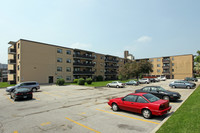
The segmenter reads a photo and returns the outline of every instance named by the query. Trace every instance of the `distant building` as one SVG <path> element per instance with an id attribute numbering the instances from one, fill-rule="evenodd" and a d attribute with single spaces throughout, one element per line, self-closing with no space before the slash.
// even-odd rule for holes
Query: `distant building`
<path id="1" fill-rule="evenodd" d="M 7 64 L 1 64 L 0 62 L 0 82 L 7 82 L 7 72 L 8 74 L 7 68 Z"/>
<path id="2" fill-rule="evenodd" d="M 129 54 L 129 51 L 124 51 L 124 57 L 125 59 L 134 60 L 134 56 L 131 54 Z"/>

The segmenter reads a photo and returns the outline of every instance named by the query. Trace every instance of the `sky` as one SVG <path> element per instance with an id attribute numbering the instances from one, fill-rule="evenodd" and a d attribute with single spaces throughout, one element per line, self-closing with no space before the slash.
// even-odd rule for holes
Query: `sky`
<path id="1" fill-rule="evenodd" d="M 16 0 L 0 0 L 0 63 L 7 63 L 9 41 L 17 41 L 20 39 L 24 39 L 62 46 L 66 47 L 83 49 L 99 53 L 113 55 L 123 57 L 125 50 L 134 55 L 136 59 L 157 57 L 177 55 L 188 54 L 196 54 L 197 50 L 200 50 L 200 0 L 117 0 Z"/>

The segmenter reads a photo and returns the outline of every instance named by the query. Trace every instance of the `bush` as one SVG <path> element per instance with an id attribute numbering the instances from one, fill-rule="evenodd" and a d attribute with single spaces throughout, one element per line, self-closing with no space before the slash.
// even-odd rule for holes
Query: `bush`
<path id="1" fill-rule="evenodd" d="M 96 80 L 99 81 L 103 81 L 103 76 L 102 75 L 98 75 Z"/>
<path id="2" fill-rule="evenodd" d="M 92 84 L 92 79 L 91 78 L 87 78 L 86 80 L 87 84 Z"/>
<path id="3" fill-rule="evenodd" d="M 78 85 L 85 85 L 85 80 L 83 78 L 79 78 L 81 79 L 78 79 Z"/>
<path id="4" fill-rule="evenodd" d="M 60 85 L 64 85 L 65 81 L 64 79 L 57 79 L 56 84 L 57 85 L 62 86 Z"/>
<path id="5" fill-rule="evenodd" d="M 76 83 L 78 82 L 78 79 L 74 79 L 73 82 Z"/>

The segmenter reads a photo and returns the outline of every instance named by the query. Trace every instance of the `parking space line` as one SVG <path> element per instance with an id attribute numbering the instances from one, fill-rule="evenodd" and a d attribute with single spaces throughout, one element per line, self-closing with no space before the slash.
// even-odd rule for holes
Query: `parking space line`
<path id="1" fill-rule="evenodd" d="M 45 126 L 51 124 L 51 122 L 48 122 L 40 124 L 41 126 Z"/>
<path id="2" fill-rule="evenodd" d="M 13 133 L 18 133 L 18 131 L 14 131 Z"/>
<path id="3" fill-rule="evenodd" d="M 71 119 L 67 117 L 65 117 L 66 119 L 76 124 L 88 129 L 92 131 L 98 133 L 102 133 L 96 130 L 86 126 Z"/>
<path id="4" fill-rule="evenodd" d="M 41 99 L 34 97 L 33 96 L 34 99 L 39 100 Z"/>
<path id="5" fill-rule="evenodd" d="M 13 99 L 12 101 L 7 95 L 5 97 L 12 103 L 14 103 Z"/>
<path id="6" fill-rule="evenodd" d="M 103 112 L 112 114 L 124 117 L 133 119 L 142 121 L 151 123 L 156 124 L 161 124 L 156 122 L 155 122 L 143 119 L 133 117 L 124 115 L 122 114 L 111 112 L 99 109 L 95 109 L 102 112 Z"/>
<path id="7" fill-rule="evenodd" d="M 57 97 L 62 97 L 59 95 L 54 94 L 47 92 L 41 92 L 48 95 L 56 96 Z"/>

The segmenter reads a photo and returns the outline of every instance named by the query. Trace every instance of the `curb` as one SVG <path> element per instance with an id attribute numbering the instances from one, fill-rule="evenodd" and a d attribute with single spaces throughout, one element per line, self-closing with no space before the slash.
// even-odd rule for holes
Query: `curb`
<path id="1" fill-rule="evenodd" d="M 161 126 L 173 115 L 170 115 L 170 116 L 166 118 L 155 128 L 153 128 L 155 129 L 150 132 L 151 133 L 156 133 Z M 175 111 L 188 99 L 191 95 L 198 87 L 200 85 L 199 83 L 195 89 L 193 89 L 193 90 L 188 96 L 185 100 L 184 102 L 183 102 L 179 105 L 177 106 L 179 107 L 176 107 Z M 173 111 L 173 113 L 174 113 L 174 112 Z"/>

